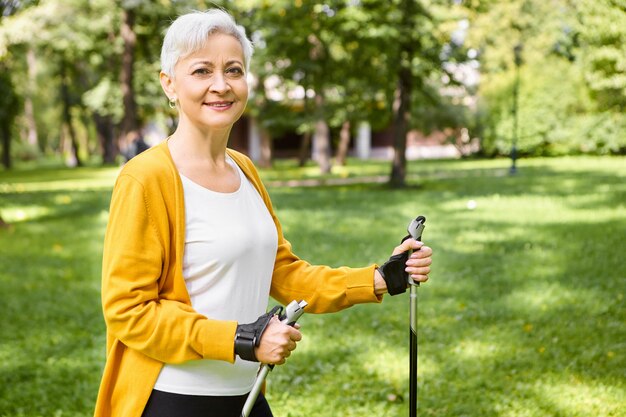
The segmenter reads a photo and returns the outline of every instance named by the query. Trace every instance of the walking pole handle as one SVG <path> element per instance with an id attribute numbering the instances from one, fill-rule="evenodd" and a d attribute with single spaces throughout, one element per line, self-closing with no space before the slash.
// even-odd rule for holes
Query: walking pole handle
<path id="1" fill-rule="evenodd" d="M 242 412 L 241 417 L 248 417 L 259 394 L 264 381 L 269 372 L 274 368 L 274 364 L 262 364 L 256 378 L 255 383 L 244 405 Z M 283 314 L 279 318 L 283 323 L 293 327 L 304 312 L 304 308 L 309 304 L 306 301 L 302 300 L 298 302 L 294 300 L 286 307 Z"/>
<path id="2" fill-rule="evenodd" d="M 415 218 L 417 219 L 412 220 L 408 226 L 407 231 L 412 238 L 416 240 L 421 241 L 423 231 L 425 226 L 424 224 L 427 219 L 423 216 L 419 216 Z"/>
<path id="3" fill-rule="evenodd" d="M 302 315 L 304 312 L 304 308 L 309 304 L 303 300 L 299 302 L 294 300 L 286 307 L 284 313 L 280 316 L 281 322 L 293 327 L 297 321 Z"/>
<path id="4" fill-rule="evenodd" d="M 403 241 L 409 238 L 412 238 L 418 241 L 421 241 L 423 231 L 425 226 L 424 224 L 426 220 L 424 216 L 419 216 L 410 222 L 407 228 L 408 235 L 403 239 Z M 412 285 L 419 286 L 419 284 L 412 280 L 409 275 L 408 280 L 409 284 Z"/>
<path id="5" fill-rule="evenodd" d="M 303 300 L 299 302 L 294 300 L 290 304 L 285 307 L 284 313 L 279 316 L 280 322 L 290 326 L 294 327 L 297 321 L 304 313 L 304 308 L 309 304 Z M 266 366 L 270 368 L 271 371 L 274 368 L 275 364 L 264 364 L 261 366 Z"/>

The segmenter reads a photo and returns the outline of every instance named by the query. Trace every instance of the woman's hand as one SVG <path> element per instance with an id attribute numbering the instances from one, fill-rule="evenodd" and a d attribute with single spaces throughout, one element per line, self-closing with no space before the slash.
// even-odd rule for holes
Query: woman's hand
<path id="1" fill-rule="evenodd" d="M 432 249 L 421 242 L 414 239 L 407 239 L 394 249 L 391 256 L 400 254 L 409 250 L 413 250 L 413 252 L 406 262 L 405 270 L 414 281 L 420 283 L 425 282 L 429 279 L 430 267 L 432 263 Z M 374 285 L 376 295 L 381 295 L 387 292 L 387 284 L 377 268 L 375 272 Z"/>
<path id="2" fill-rule="evenodd" d="M 432 249 L 429 247 L 424 245 L 424 243 L 413 239 L 408 239 L 394 249 L 392 255 L 398 254 L 410 249 L 414 250 L 413 252 L 407 261 L 405 270 L 415 282 L 425 282 L 429 279 L 428 275 L 430 272 L 430 266 L 432 263 Z"/>
<path id="3" fill-rule="evenodd" d="M 276 364 L 280 365 L 285 363 L 286 359 L 296 347 L 296 343 L 302 339 L 302 334 L 298 329 L 301 327 L 297 324 L 293 327 L 281 322 L 276 315 L 270 321 L 261 338 L 260 344 L 255 350 L 256 356 L 260 363 L 272 364 Z"/>

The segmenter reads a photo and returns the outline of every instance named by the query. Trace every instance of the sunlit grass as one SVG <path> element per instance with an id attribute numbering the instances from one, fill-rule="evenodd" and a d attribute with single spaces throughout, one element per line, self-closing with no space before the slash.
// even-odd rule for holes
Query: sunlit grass
<path id="1" fill-rule="evenodd" d="M 317 178 L 317 167 L 297 168 L 295 161 L 280 161 L 275 170 L 262 170 L 287 237 L 301 257 L 316 263 L 354 266 L 383 261 L 405 233 L 407 222 L 418 213 L 428 217 L 424 238 L 436 251 L 431 282 L 419 288 L 420 386 L 420 416 L 581 417 L 626 416 L 626 346 L 624 297 L 626 277 L 623 255 L 626 238 L 626 158 L 571 158 L 520 160 L 518 175 L 508 175 L 508 160 L 450 161 L 413 161 L 409 168 L 409 189 L 391 190 L 379 183 L 321 187 L 280 187 L 280 181 Z M 0 230 L 0 416 L 91 416 L 104 359 L 104 332 L 99 297 L 101 251 L 109 197 L 118 168 L 48 169 L 0 172 L 0 216 L 11 225 Z M 382 304 L 358 306 L 338 314 L 302 316 L 304 338 L 285 366 L 277 367 L 268 379 L 268 395 L 276 417 L 408 416 L 408 296 L 386 297 Z M 361 163 L 354 161 L 324 178 L 366 179 L 388 174 L 389 163 L 376 161 Z"/>

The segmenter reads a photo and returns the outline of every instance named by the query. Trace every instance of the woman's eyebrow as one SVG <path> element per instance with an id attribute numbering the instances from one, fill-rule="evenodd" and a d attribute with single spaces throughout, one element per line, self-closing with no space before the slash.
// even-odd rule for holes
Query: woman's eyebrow
<path id="1" fill-rule="evenodd" d="M 201 60 L 197 61 L 195 61 L 191 63 L 191 66 L 200 65 L 204 65 L 213 67 L 214 65 L 211 61 Z"/>
<path id="2" fill-rule="evenodd" d="M 234 64 L 238 64 L 242 66 L 243 66 L 243 63 L 241 61 L 234 59 L 232 60 L 230 60 L 226 62 L 227 67 L 228 66 Z"/>
<path id="3" fill-rule="evenodd" d="M 213 62 L 205 60 L 200 60 L 191 63 L 191 66 L 200 65 L 205 65 L 210 67 L 214 67 L 215 65 Z M 243 64 L 240 60 L 234 59 L 233 59 L 226 62 L 226 66 L 229 66 L 233 64 L 238 64 L 242 66 L 243 66 Z"/>

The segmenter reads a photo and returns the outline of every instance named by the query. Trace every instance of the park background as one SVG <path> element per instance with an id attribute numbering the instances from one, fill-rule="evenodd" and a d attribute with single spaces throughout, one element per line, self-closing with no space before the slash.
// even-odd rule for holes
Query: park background
<path id="1" fill-rule="evenodd" d="M 626 238 L 626 4 L 623 0 L 381 1 L 353 0 L 312 1 L 30 0 L 0 0 L 0 135 L 3 167 L 0 172 L 0 417 L 91 416 L 104 360 L 105 341 L 99 290 L 102 243 L 111 190 L 121 164 L 134 154 L 137 137 L 153 145 L 175 129 L 175 116 L 157 82 L 162 33 L 176 15 L 217 5 L 227 8 L 246 29 L 256 45 L 249 78 L 252 90 L 247 112 L 233 130 L 230 145 L 249 154 L 258 164 L 288 238 L 303 259 L 335 266 L 382 263 L 416 214 L 428 217 L 424 238 L 436 253 L 431 282 L 420 288 L 420 416 L 626 416 L 626 333 L 624 245 Z M 302 317 L 305 339 L 288 362 L 269 376 L 268 395 L 276 416 L 408 416 L 408 298 L 386 297 L 382 306 L 358 306 L 340 314 Z"/>

